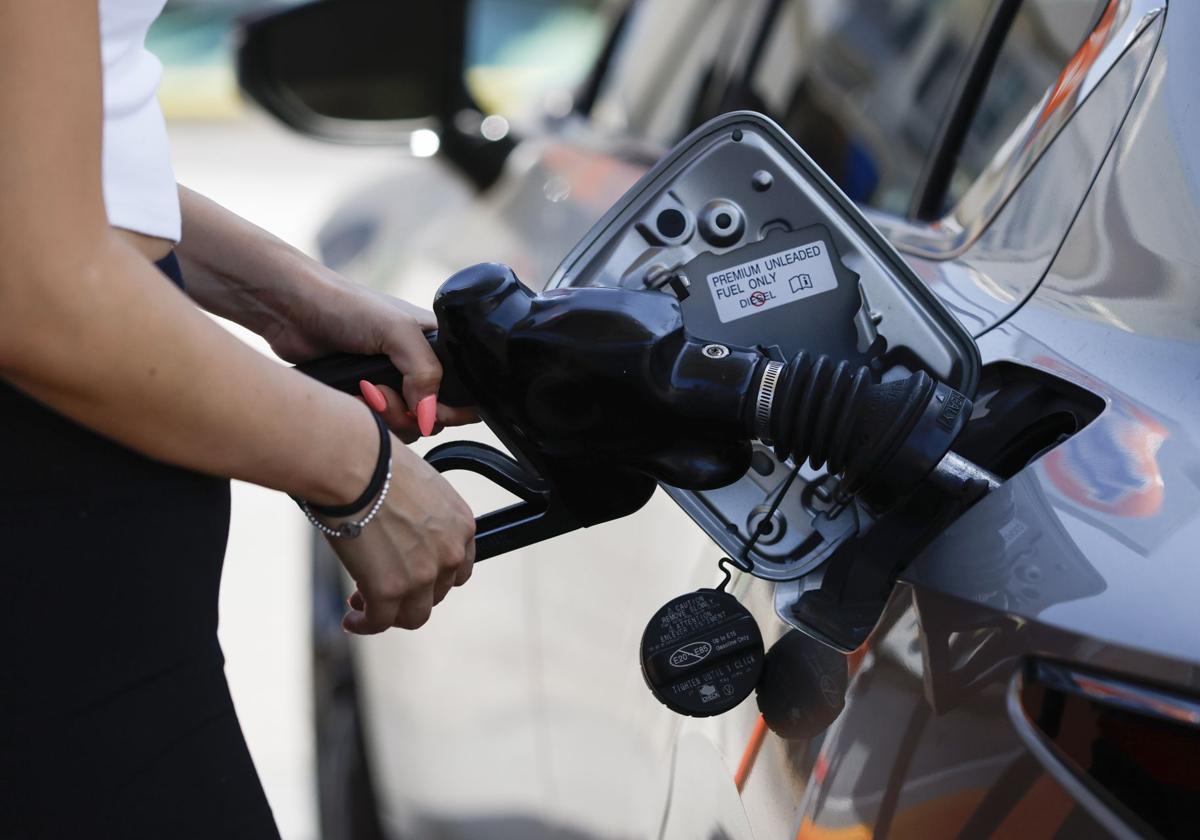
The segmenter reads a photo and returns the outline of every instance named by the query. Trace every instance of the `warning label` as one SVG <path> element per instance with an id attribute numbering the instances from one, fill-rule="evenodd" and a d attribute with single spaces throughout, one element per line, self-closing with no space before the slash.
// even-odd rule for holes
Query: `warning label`
<path id="1" fill-rule="evenodd" d="M 707 279 L 720 321 L 725 323 L 837 288 L 837 279 L 825 242 L 818 240 L 709 274 Z"/>

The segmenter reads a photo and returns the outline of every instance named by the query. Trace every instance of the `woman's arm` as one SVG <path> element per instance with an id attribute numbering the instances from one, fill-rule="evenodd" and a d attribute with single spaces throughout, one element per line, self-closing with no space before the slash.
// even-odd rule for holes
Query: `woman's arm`
<path id="1" fill-rule="evenodd" d="M 437 327 L 431 312 L 346 280 L 293 247 L 196 192 L 181 186 L 179 190 L 183 221 L 183 238 L 176 251 L 181 261 L 189 295 L 207 310 L 236 322 L 263 336 L 279 356 L 295 363 L 333 352 L 389 355 L 405 375 L 402 399 L 388 391 L 387 419 L 394 430 L 409 440 L 417 435 L 415 420 L 404 413 L 426 396 L 436 395 L 442 372 L 439 363 L 422 334 Z M 455 425 L 476 419 L 472 411 L 439 406 L 437 420 L 444 425 Z"/>
<path id="2" fill-rule="evenodd" d="M 181 466 L 289 491 L 318 503 L 342 504 L 358 496 L 372 472 L 379 438 L 362 404 L 282 367 L 249 348 L 198 311 L 138 253 L 115 236 L 107 224 L 100 182 L 101 106 L 99 35 L 96 0 L 44 0 L 0 3 L 0 225 L 0 375 L 63 414 L 144 454 Z M 337 548 L 368 603 L 348 621 L 358 632 L 421 623 L 439 592 L 468 575 L 473 523 L 468 509 L 436 473 L 400 444 L 392 467 L 398 475 L 387 508 L 362 537 Z"/>
<path id="3" fill-rule="evenodd" d="M 352 499 L 370 474 L 372 456 L 370 420 L 352 400 L 295 376 L 246 347 L 202 315 L 138 253 L 118 240 L 107 225 L 100 185 L 101 95 L 95 0 L 54 0 L 39 4 L 5 3 L 0 7 L 0 153 L 0 365 L 0 374 L 61 412 L 144 453 L 176 464 L 297 492 L 317 502 Z M 321 416 L 351 432 L 344 436 L 321 434 L 294 418 L 307 414 Z"/>

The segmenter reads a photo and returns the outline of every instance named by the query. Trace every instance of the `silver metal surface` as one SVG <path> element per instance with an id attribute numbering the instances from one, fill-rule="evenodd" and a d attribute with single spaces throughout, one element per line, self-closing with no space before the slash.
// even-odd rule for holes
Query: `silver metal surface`
<path id="1" fill-rule="evenodd" d="M 766 443 L 770 443 L 770 433 L 769 428 L 775 392 L 781 374 L 784 368 L 784 364 L 773 360 L 766 363 L 756 396 L 755 407 L 755 427 L 758 439 Z"/>
<path id="2" fill-rule="evenodd" d="M 926 480 L 948 494 L 957 495 L 981 494 L 998 488 L 1002 482 L 999 477 L 950 450 L 941 460 Z"/>
<path id="3" fill-rule="evenodd" d="M 729 349 L 723 345 L 712 343 L 704 346 L 701 350 L 705 356 L 712 359 L 719 359 L 726 358 L 729 354 Z"/>
<path id="4" fill-rule="evenodd" d="M 771 516 L 769 528 L 766 533 L 758 534 L 757 544 L 771 545 L 779 541 L 786 531 L 787 523 L 785 517 L 776 510 Z M 757 534 L 760 526 L 770 510 L 770 505 L 764 504 L 755 508 L 748 517 L 746 525 L 748 533 Z"/>

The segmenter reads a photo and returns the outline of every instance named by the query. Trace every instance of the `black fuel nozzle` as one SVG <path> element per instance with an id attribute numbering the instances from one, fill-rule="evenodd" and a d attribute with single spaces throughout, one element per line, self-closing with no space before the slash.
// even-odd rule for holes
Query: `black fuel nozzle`
<path id="1" fill-rule="evenodd" d="M 677 299 L 658 292 L 602 287 L 583 287 L 534 293 L 502 265 L 486 264 L 461 271 L 444 284 L 433 303 L 439 326 L 439 352 L 476 399 L 482 416 L 510 449 L 529 458 L 540 472 L 574 473 L 582 484 L 612 473 L 637 474 L 683 489 L 711 489 L 731 484 L 745 474 L 751 459 L 750 437 L 742 422 L 762 357 L 757 350 L 706 343 L 686 333 Z"/>
<path id="2" fill-rule="evenodd" d="M 754 438 L 773 444 L 779 460 L 796 459 L 841 476 L 840 491 L 846 497 L 857 494 L 874 507 L 883 507 L 917 485 L 939 465 L 962 430 L 971 411 L 971 401 L 923 371 L 878 383 L 869 368 L 802 351 L 785 363 L 767 358 L 760 349 L 734 346 L 694 336 L 685 327 L 678 301 L 671 294 L 606 287 L 578 287 L 535 294 L 503 266 L 487 264 L 460 272 L 444 284 L 434 304 L 440 328 L 440 354 L 452 364 L 466 388 L 476 395 L 486 419 L 510 448 L 533 459 L 537 471 L 576 476 L 586 488 L 592 476 L 640 474 L 680 489 L 705 490 L 729 485 L 747 473 Z M 595 504 L 594 489 L 584 494 Z"/>
<path id="3" fill-rule="evenodd" d="M 444 367 L 441 401 L 473 406 L 517 460 L 480 444 L 460 442 L 436 448 L 426 457 L 439 469 L 471 469 L 504 486 L 524 501 L 479 519 L 477 557 L 491 556 L 577 528 L 629 515 L 647 502 L 659 482 L 685 490 L 712 490 L 740 480 L 749 469 L 754 438 L 772 442 L 780 459 L 792 458 L 843 476 L 843 493 L 861 492 L 871 504 L 884 503 L 919 483 L 946 454 L 971 410 L 969 400 L 921 371 L 895 381 L 875 383 L 869 369 L 802 352 L 786 363 L 768 359 L 761 350 L 701 339 L 687 332 L 677 298 L 658 292 L 605 287 L 579 287 L 534 293 L 504 265 L 487 263 L 462 270 L 442 285 L 433 305 L 439 326 L 433 346 Z M 302 365 L 303 371 L 352 393 L 363 378 L 401 388 L 400 378 L 385 357 L 342 357 Z"/>

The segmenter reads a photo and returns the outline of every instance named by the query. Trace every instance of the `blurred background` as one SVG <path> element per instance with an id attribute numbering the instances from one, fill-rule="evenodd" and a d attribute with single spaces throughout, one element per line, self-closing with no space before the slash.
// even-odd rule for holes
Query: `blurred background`
<path id="1" fill-rule="evenodd" d="M 247 104 L 238 90 L 233 57 L 238 19 L 263 11 L 296 4 L 293 0 L 171 0 L 151 32 L 147 45 L 165 65 L 159 97 L 168 120 L 177 179 L 316 257 L 319 230 L 339 205 L 383 181 L 420 178 L 437 146 L 436 134 L 417 134 L 409 148 L 328 144 L 294 133 Z M 221 592 L 221 639 L 226 657 L 226 670 L 245 735 L 284 839 L 318 838 L 313 740 L 310 629 L 311 529 L 286 495 L 235 483 L 233 520 Z M 519 116 L 546 94 L 583 74 L 605 35 L 605 25 L 591 10 L 601 3 L 494 3 L 476 2 L 466 81 L 474 97 L 491 112 Z M 231 323 L 226 326 L 265 353 L 270 353 L 264 341 Z M 489 130 L 508 131 L 503 121 Z"/>

